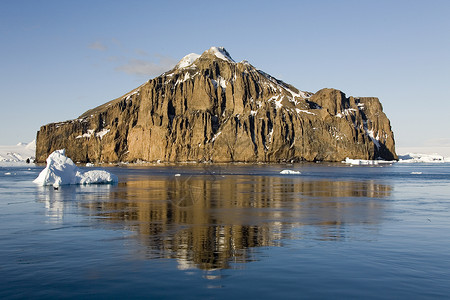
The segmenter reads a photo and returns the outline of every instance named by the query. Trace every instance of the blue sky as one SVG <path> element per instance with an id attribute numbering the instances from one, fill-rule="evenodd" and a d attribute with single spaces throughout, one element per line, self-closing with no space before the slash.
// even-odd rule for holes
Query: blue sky
<path id="1" fill-rule="evenodd" d="M 170 68 L 187 53 L 200 53 L 212 46 L 224 46 L 236 61 L 247 60 L 254 66 L 303 90 L 314 92 L 325 87 L 338 88 L 348 95 L 379 97 L 393 127 L 397 146 L 450 146 L 450 1 L 363 1 L 224 1 L 220 2 L 202 1 L 40 1 L 2 0 L 0 4 L 0 88 L 1 92 L 0 145 L 31 141 L 41 125 L 76 118 L 87 110 L 116 98 Z"/>

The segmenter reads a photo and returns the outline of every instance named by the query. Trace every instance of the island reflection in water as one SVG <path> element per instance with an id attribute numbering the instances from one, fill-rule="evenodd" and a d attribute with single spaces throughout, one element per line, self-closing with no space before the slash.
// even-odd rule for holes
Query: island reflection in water
<path id="1" fill-rule="evenodd" d="M 308 180 L 297 176 L 207 175 L 186 176 L 150 176 L 135 178 L 117 185 L 64 187 L 57 191 L 45 187 L 41 189 L 37 200 L 46 202 L 49 219 L 61 223 L 69 206 L 103 224 L 110 224 L 134 232 L 138 246 L 133 245 L 135 254 L 144 259 L 163 258 L 175 258 L 180 269 L 198 268 L 207 270 L 229 268 L 231 262 L 246 262 L 257 260 L 256 247 L 269 246 L 280 246 L 282 239 L 332 240 L 345 240 L 363 238 L 373 238 L 383 215 L 385 203 L 381 198 L 389 197 L 393 187 L 369 180 L 358 181 Z"/>

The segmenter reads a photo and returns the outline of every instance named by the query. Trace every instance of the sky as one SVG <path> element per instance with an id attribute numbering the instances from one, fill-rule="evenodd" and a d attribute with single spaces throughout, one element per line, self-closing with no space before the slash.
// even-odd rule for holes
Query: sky
<path id="1" fill-rule="evenodd" d="M 254 1 L 128 1 L 0 0 L 0 145 L 12 145 L 33 140 L 41 125 L 76 118 L 87 110 L 116 98 L 170 69 L 186 54 L 203 52 L 213 46 L 224 46 L 235 61 L 247 60 L 254 66 L 304 91 L 315 92 L 323 88 L 337 88 L 352 97 L 379 97 L 393 128 L 397 147 L 450 147 L 450 1 L 429 0 L 425 1 L 380 0 Z"/>

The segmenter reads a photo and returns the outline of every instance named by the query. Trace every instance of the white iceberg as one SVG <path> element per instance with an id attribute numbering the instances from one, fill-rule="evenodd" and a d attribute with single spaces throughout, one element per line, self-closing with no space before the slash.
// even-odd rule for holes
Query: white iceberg
<path id="1" fill-rule="evenodd" d="M 42 170 L 38 177 L 33 182 L 40 185 L 52 185 L 56 187 L 62 185 L 90 184 L 111 183 L 118 183 L 118 177 L 112 173 L 102 170 L 97 170 L 83 171 L 76 166 L 71 159 L 65 156 L 65 149 L 57 150 L 50 154 L 46 160 L 47 164 L 46 168 Z"/>
<path id="2" fill-rule="evenodd" d="M 436 153 L 432 154 L 410 153 L 408 153 L 403 155 L 399 155 L 399 163 L 441 163 L 450 162 L 450 157 L 445 157 Z"/>
<path id="3" fill-rule="evenodd" d="M 355 159 L 351 159 L 347 157 L 342 163 L 344 163 L 352 165 L 373 165 L 386 164 L 390 164 L 394 163 L 394 161 L 378 160 L 371 160 Z"/>
<path id="4" fill-rule="evenodd" d="M 343 163 L 349 164 L 352 165 L 378 165 L 378 161 L 372 160 L 353 159 L 351 159 L 347 157 Z"/>
<path id="5" fill-rule="evenodd" d="M 353 165 L 373 165 L 398 163 L 450 163 L 450 157 L 445 157 L 441 155 L 436 153 L 432 154 L 408 153 L 398 156 L 399 160 L 397 161 L 372 160 L 352 159 L 347 157 L 342 163 Z"/>
<path id="6" fill-rule="evenodd" d="M 282 174 L 301 174 L 301 172 L 299 171 L 297 171 L 285 169 L 286 170 L 283 170 L 279 173 Z"/>

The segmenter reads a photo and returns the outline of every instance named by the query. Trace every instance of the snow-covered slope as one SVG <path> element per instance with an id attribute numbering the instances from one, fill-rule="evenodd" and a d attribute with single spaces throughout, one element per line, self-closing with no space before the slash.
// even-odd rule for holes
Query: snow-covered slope
<path id="1" fill-rule="evenodd" d="M 189 66 L 193 64 L 194 61 L 200 57 L 200 55 L 195 53 L 191 53 L 187 55 L 180 60 L 175 67 L 177 69 L 181 69 Z"/>
<path id="2" fill-rule="evenodd" d="M 224 47 L 211 47 L 210 49 L 206 51 L 206 52 L 214 55 L 220 59 L 230 62 L 235 62 L 231 57 L 231 56 L 226 50 Z"/>
<path id="3" fill-rule="evenodd" d="M 4 146 L 0 146 L 0 163 L 10 163 L 8 164 L 15 163 L 26 163 L 27 159 L 31 162 L 34 160 L 35 156 L 36 143 L 34 139 L 31 143 L 19 143 L 16 145 Z"/>

